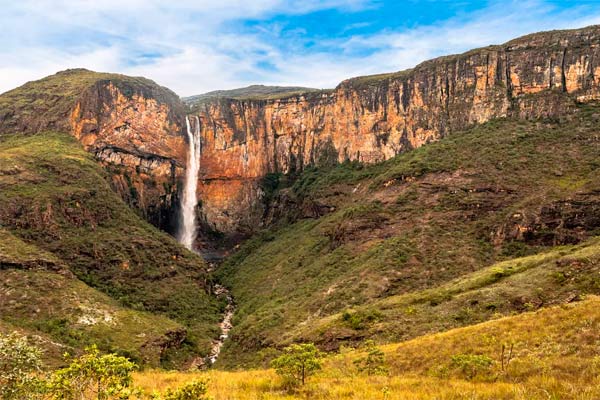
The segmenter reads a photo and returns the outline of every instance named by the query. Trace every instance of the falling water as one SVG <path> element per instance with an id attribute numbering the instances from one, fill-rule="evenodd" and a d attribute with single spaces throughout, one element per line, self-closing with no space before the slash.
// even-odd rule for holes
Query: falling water
<path id="1" fill-rule="evenodd" d="M 197 194 L 196 196 L 201 150 L 200 123 L 197 115 L 195 118 L 195 128 L 193 133 L 189 119 L 186 115 L 186 120 L 187 134 L 189 142 L 189 148 L 187 165 L 185 179 L 185 184 L 182 198 L 181 209 L 181 217 L 180 231 L 178 237 L 180 242 L 189 249 L 192 249 L 196 234 L 196 217 L 195 208 L 197 204 Z"/>

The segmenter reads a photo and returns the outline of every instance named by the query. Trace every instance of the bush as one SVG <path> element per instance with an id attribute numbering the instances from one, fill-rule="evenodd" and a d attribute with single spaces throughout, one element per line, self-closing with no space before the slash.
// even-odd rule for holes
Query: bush
<path id="1" fill-rule="evenodd" d="M 464 354 L 461 354 L 452 356 L 451 363 L 452 367 L 459 372 L 462 377 L 472 381 L 476 376 L 485 374 L 489 372 L 494 362 L 490 357 L 484 355 Z"/>
<path id="2" fill-rule="evenodd" d="M 0 335 L 0 398 L 4 400 L 20 399 L 31 399 L 35 398 L 41 394 L 43 385 L 41 381 L 36 376 L 39 372 L 42 364 L 40 359 L 41 351 L 37 348 L 28 344 L 26 338 L 15 333 L 7 335 Z"/>
<path id="3" fill-rule="evenodd" d="M 202 380 L 194 380 L 178 388 L 175 392 L 168 389 L 165 395 L 164 400 L 208 400 L 208 398 L 203 396 L 207 393 L 207 385 L 206 381 Z"/>
<path id="4" fill-rule="evenodd" d="M 271 364 L 278 374 L 284 378 L 288 384 L 295 386 L 299 384 L 304 385 L 307 377 L 311 375 L 322 367 L 321 359 L 323 354 L 317 349 L 315 345 L 311 343 L 306 344 L 294 344 L 284 349 L 284 354 L 273 360 Z"/>
<path id="5" fill-rule="evenodd" d="M 136 391 L 131 388 L 132 380 L 132 373 L 136 368 L 135 364 L 126 358 L 113 354 L 101 355 L 96 346 L 86 348 L 86 353 L 77 359 L 72 360 L 69 366 L 56 371 L 49 382 L 48 387 L 53 399 L 64 400 L 96 399 L 100 400 L 117 399 L 127 399 Z"/>
<path id="6" fill-rule="evenodd" d="M 383 319 L 383 315 L 380 311 L 372 309 L 363 310 L 355 311 L 345 310 L 342 314 L 341 318 L 344 323 L 351 328 L 355 330 L 361 330 L 367 328 L 371 323 L 379 321 Z"/>
<path id="7" fill-rule="evenodd" d="M 375 344 L 373 340 L 367 340 L 364 345 L 367 353 L 365 357 L 360 358 L 353 361 L 357 367 L 360 372 L 367 372 L 367 375 L 385 374 L 387 373 L 387 369 L 385 365 L 385 356 L 382 350 L 378 348 Z"/>

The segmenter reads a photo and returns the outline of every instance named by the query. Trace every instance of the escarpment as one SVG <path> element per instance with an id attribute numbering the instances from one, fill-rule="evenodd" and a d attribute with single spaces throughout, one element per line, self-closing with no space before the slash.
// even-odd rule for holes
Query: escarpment
<path id="1" fill-rule="evenodd" d="M 424 62 L 413 69 L 396 73 L 347 79 L 331 91 L 311 92 L 279 99 L 261 100 L 218 99 L 193 105 L 194 113 L 200 117 L 204 144 L 201 162 L 201 181 L 199 187 L 203 215 L 207 223 L 217 230 L 227 232 L 250 231 L 260 224 L 265 208 L 260 180 L 269 173 L 293 173 L 311 165 L 352 160 L 369 163 L 386 160 L 404 151 L 416 148 L 474 124 L 501 117 L 538 118 L 560 118 L 578 103 L 600 99 L 600 27 L 594 26 L 578 30 L 545 32 L 526 36 L 498 46 L 492 46 Z"/>
<path id="2" fill-rule="evenodd" d="M 600 99 L 600 26 L 532 34 L 506 43 L 424 62 L 409 70 L 346 80 L 332 90 L 298 92 L 247 99 L 216 97 L 188 99 L 189 110 L 174 93 L 146 79 L 113 74 L 101 74 L 85 70 L 68 70 L 0 95 L 0 133 L 57 130 L 71 132 L 111 173 L 112 186 L 125 200 L 154 225 L 173 232 L 178 201 L 178 184 L 185 168 L 187 145 L 182 129 L 185 113 L 200 117 L 202 148 L 198 189 L 199 213 L 205 229 L 229 234 L 253 232 L 264 223 L 268 196 L 261 182 L 270 173 L 295 174 L 312 165 L 323 165 L 352 160 L 368 163 L 376 163 L 444 137 L 471 125 L 502 117 L 533 118 L 562 118 L 575 108 L 576 103 Z"/>

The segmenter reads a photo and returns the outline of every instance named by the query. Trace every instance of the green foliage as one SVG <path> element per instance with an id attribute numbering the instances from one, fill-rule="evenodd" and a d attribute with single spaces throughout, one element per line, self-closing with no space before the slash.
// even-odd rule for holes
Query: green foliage
<path id="1" fill-rule="evenodd" d="M 306 343 L 304 344 L 294 344 L 285 348 L 283 354 L 272 361 L 271 366 L 275 369 L 277 373 L 285 379 L 287 383 L 293 386 L 300 384 L 304 385 L 307 377 L 311 375 L 322 368 L 322 354 L 313 343 Z"/>
<path id="2" fill-rule="evenodd" d="M 357 367 L 360 372 L 365 372 L 369 375 L 386 374 L 388 370 L 386 366 L 385 359 L 385 355 L 383 351 L 374 344 L 376 343 L 372 340 L 367 340 L 364 344 L 364 348 L 367 354 L 363 357 L 357 359 L 352 362 L 357 366 Z"/>
<path id="3" fill-rule="evenodd" d="M 12 333 L 7 335 L 0 335 L 0 399 L 5 400 L 23 400 L 36 398 L 40 396 L 42 387 L 41 382 L 37 376 L 41 367 L 41 351 L 37 348 L 28 344 L 27 339 L 16 333 Z"/>
<path id="4" fill-rule="evenodd" d="M 0 249 L 0 260 L 22 270 L 30 270 L 27 283 L 14 277 L 9 282 L 7 275 L 15 275 L 14 271 L 3 270 L 0 276 L 0 285 L 10 285 L 15 290 L 0 298 L 0 319 L 18 327 L 49 336 L 52 340 L 79 350 L 96 342 L 103 351 L 127 353 L 154 366 L 161 365 L 161 351 L 155 346 L 140 347 L 150 338 L 156 339 L 170 331 L 184 329 L 198 339 L 185 357 L 178 358 L 176 367 L 180 367 L 188 359 L 208 352 L 212 338 L 218 334 L 217 326 L 222 305 L 206 291 L 208 276 L 205 264 L 200 257 L 186 250 L 167 234 L 158 230 L 135 214 L 109 186 L 108 175 L 71 135 L 55 132 L 45 132 L 34 135 L 0 135 Z M 26 298 L 18 298 L 19 307 L 9 298 L 22 291 L 31 295 Z M 43 306 L 34 301 L 37 297 L 36 291 L 41 291 L 48 300 Z M 108 325 L 95 309 L 113 320 Z M 47 270 L 63 272 L 58 276 L 41 272 Z M 61 360 L 56 352 L 46 353 L 55 360 Z M 80 282 L 109 296 L 102 296 Z M 88 323 L 77 323 L 83 317 Z M 53 284 L 61 287 L 52 290 Z M 4 170 L 14 171 L 5 175 Z M 142 340 L 141 333 L 148 336 Z"/>
<path id="5" fill-rule="evenodd" d="M 283 174 L 279 173 L 268 173 L 262 178 L 260 182 L 260 186 L 264 193 L 263 197 L 263 201 L 265 204 L 269 204 L 273 198 L 274 195 L 280 186 L 285 180 Z"/>
<path id="6" fill-rule="evenodd" d="M 372 166 L 366 166 L 356 161 L 343 161 L 345 162 L 333 165 L 326 165 L 319 168 L 311 166 L 307 167 L 294 183 L 292 188 L 295 193 L 302 196 L 320 192 L 333 185 L 340 184 L 350 185 L 359 181 L 376 175 L 383 164 L 379 164 Z"/>
<path id="7" fill-rule="evenodd" d="M 341 316 L 342 320 L 346 325 L 355 330 L 359 330 L 367 328 L 372 323 L 383 319 L 383 314 L 377 310 L 373 309 L 360 309 L 362 310 L 355 311 L 347 310 L 343 312 Z"/>
<path id="8" fill-rule="evenodd" d="M 185 384 L 179 388 L 174 391 L 168 389 L 164 396 L 164 400 L 208 400 L 209 398 L 205 396 L 207 392 L 207 382 L 204 380 L 197 379 L 192 381 Z"/>
<path id="9" fill-rule="evenodd" d="M 484 375 L 489 373 L 495 361 L 486 355 L 468 354 L 459 354 L 451 357 L 451 367 L 463 377 L 469 380 L 471 380 L 480 375 Z"/>
<path id="10" fill-rule="evenodd" d="M 214 101 L 218 99 L 255 100 L 265 100 L 282 98 L 314 92 L 322 92 L 318 89 L 304 87 L 284 86 L 251 85 L 247 87 L 227 90 L 218 90 L 198 95 L 182 98 L 185 103 L 193 107 L 197 106 L 206 102 Z"/>
<path id="11" fill-rule="evenodd" d="M 86 353 L 80 357 L 71 361 L 68 367 L 57 370 L 53 375 L 48 384 L 48 389 L 53 399 L 62 400 L 96 399 L 100 400 L 117 399 L 128 399 L 135 391 L 131 386 L 133 381 L 132 373 L 136 368 L 135 364 L 125 358 L 113 354 L 101 355 L 97 347 L 93 346 L 86 349 Z"/>

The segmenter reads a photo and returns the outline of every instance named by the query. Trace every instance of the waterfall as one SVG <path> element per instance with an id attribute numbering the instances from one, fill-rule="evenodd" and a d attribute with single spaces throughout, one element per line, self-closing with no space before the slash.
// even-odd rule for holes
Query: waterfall
<path id="1" fill-rule="evenodd" d="M 195 128 L 193 132 L 191 127 L 189 118 L 186 115 L 186 123 L 189 146 L 187 165 L 185 176 L 185 184 L 181 204 L 181 222 L 178 237 L 179 242 L 191 250 L 196 236 L 197 227 L 195 210 L 197 203 L 197 186 L 200 162 L 201 148 L 200 126 L 199 117 L 195 117 Z"/>

